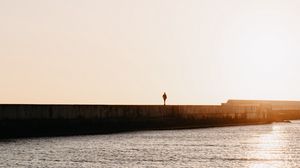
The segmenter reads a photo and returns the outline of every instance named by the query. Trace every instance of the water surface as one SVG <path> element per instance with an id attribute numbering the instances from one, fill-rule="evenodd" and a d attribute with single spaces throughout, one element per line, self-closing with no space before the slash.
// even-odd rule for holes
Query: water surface
<path id="1" fill-rule="evenodd" d="M 292 121 L 292 123 L 277 123 L 265 125 L 227 127 L 183 130 L 149 131 L 134 132 L 105 135 L 58 137 L 34 138 L 22 139 L 0 140 L 0 167 L 59 167 L 63 168 L 68 167 L 247 167 L 251 168 L 270 167 L 283 167 L 287 168 L 300 166 L 300 144 L 298 143 L 300 139 L 300 121 Z"/>

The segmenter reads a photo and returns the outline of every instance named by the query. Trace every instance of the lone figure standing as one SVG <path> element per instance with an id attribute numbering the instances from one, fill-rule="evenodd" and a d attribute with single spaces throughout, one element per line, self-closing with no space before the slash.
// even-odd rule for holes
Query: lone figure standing
<path id="1" fill-rule="evenodd" d="M 166 105 L 166 101 L 167 97 L 166 93 L 164 91 L 163 97 L 162 95 L 164 102 L 164 107 Z"/>

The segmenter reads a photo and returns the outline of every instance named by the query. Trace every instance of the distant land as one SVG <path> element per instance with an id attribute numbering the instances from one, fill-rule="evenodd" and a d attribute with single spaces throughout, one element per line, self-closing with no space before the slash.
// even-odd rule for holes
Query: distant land
<path id="1" fill-rule="evenodd" d="M 150 130 L 157 129 L 182 129 L 208 127 L 227 126 L 257 124 L 265 124 L 275 122 L 282 122 L 292 120 L 300 119 L 300 101 L 279 101 L 257 100 L 230 100 L 220 105 L 128 105 L 61 105 L 39 104 L 0 104 L 0 124 L 1 138 L 40 136 L 57 136 L 87 134 L 96 134 L 111 133 L 125 131 Z"/>

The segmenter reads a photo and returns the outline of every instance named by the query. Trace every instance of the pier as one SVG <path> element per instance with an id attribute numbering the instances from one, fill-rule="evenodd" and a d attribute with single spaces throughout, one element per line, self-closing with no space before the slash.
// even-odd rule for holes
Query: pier
<path id="1" fill-rule="evenodd" d="M 101 133 L 108 133 L 124 131 L 149 130 L 150 129 L 174 129 L 193 128 L 208 127 L 251 124 L 262 124 L 280 121 L 300 119 L 300 102 L 296 101 L 271 101 L 249 100 L 230 100 L 220 105 L 124 105 L 71 105 L 29 104 L 4 104 L 0 105 L 0 129 L 2 137 L 39 135 L 43 136 L 52 135 L 94 134 Z"/>

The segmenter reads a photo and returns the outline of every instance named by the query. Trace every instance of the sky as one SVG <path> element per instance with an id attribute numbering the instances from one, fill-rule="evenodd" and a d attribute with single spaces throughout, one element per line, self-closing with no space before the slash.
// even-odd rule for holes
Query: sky
<path id="1" fill-rule="evenodd" d="M 168 94 L 167 104 L 219 104 L 229 99 L 300 100 L 300 18 L 300 1 L 295 0 L 158 0 L 21 0 L 0 0 L 0 103 L 19 103 L 116 104 L 161 104 L 163 91 Z"/>

